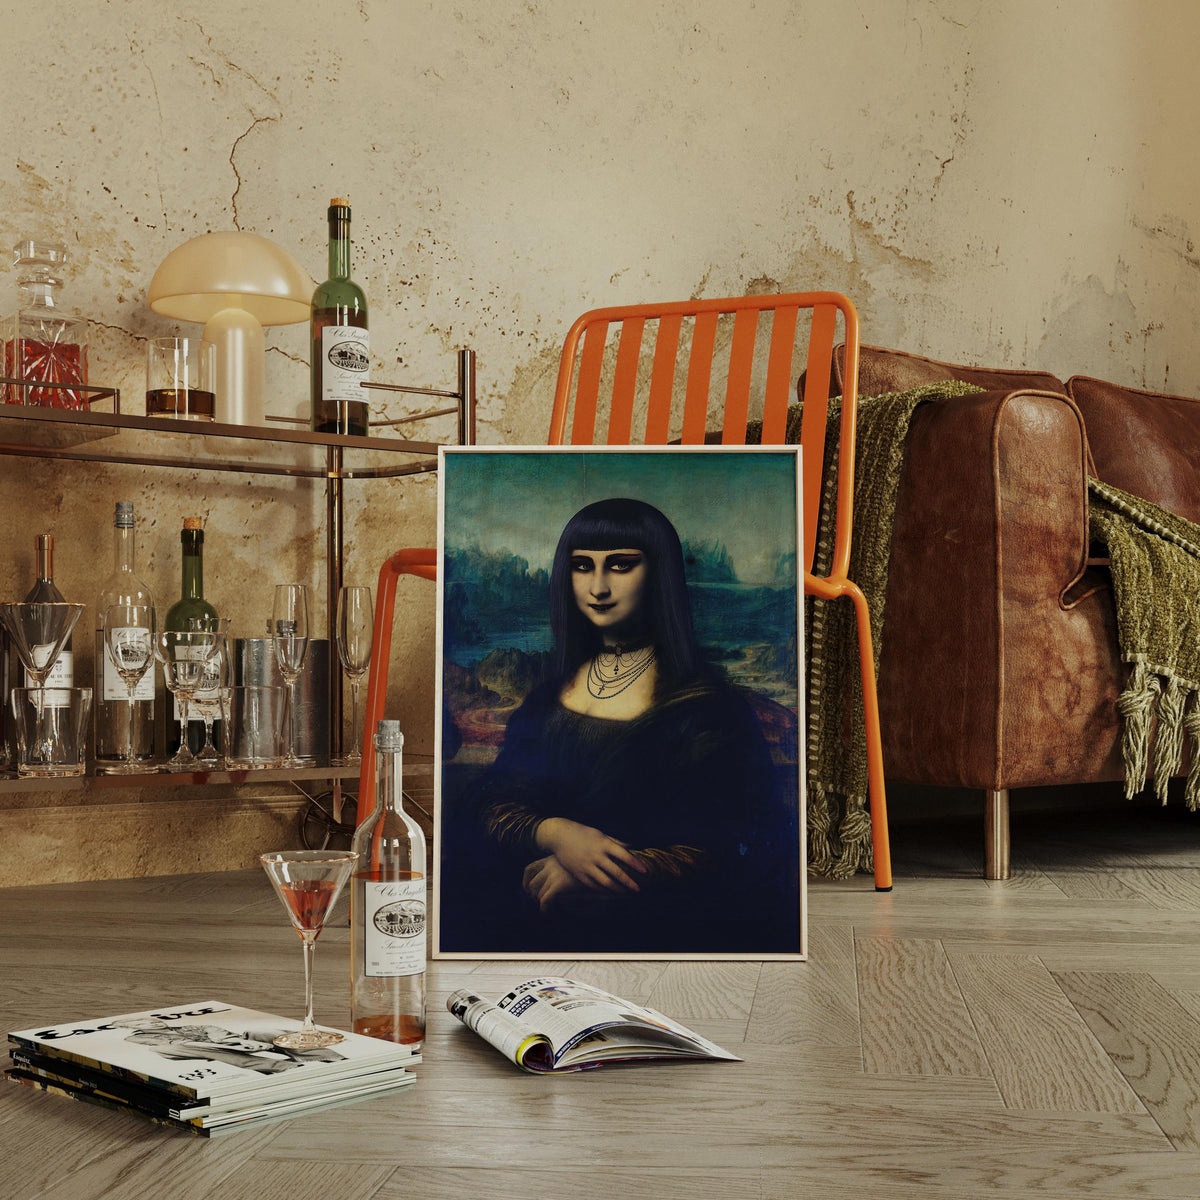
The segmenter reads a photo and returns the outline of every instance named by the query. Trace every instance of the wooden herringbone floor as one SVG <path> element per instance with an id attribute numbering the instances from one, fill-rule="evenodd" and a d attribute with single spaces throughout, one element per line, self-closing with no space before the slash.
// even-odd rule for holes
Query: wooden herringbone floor
<path id="1" fill-rule="evenodd" d="M 810 885 L 810 963 L 434 963 L 430 1038 L 418 1085 L 405 1094 L 206 1143 L 10 1085 L 0 1087 L 0 1196 L 17 1200 L 369 1197 L 379 1200 L 533 1196 L 697 1198 L 901 1198 L 1196 1197 L 1200 1185 L 1200 817 L 1145 806 L 1063 819 L 1014 815 L 1014 879 L 1000 884 L 979 879 L 980 819 L 944 818 L 894 827 L 895 892 L 879 896 L 868 878 Z M 0 890 L 4 1028 L 210 996 L 288 1012 L 300 1002 L 300 949 L 263 877 L 246 873 Z M 669 1011 L 745 1056 L 746 1063 L 636 1067 L 547 1079 L 521 1075 L 442 1011 L 445 995 L 469 974 L 475 988 L 498 993 L 528 974 L 560 969 Z M 317 955 L 318 1019 L 345 1020 L 347 933 L 342 922 L 326 930 Z"/>

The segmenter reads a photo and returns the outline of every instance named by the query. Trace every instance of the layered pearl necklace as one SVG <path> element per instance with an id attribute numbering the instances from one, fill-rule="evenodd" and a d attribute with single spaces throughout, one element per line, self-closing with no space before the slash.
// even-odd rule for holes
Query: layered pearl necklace
<path id="1" fill-rule="evenodd" d="M 656 657 L 653 644 L 630 651 L 624 650 L 619 646 L 602 650 L 590 661 L 587 676 L 587 688 L 592 697 L 603 700 L 614 697 L 628 688 L 648 670 Z"/>

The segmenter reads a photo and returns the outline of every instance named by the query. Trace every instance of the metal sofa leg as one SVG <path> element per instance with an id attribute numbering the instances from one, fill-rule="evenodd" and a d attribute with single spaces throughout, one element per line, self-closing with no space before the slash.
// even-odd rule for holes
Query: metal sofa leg
<path id="1" fill-rule="evenodd" d="M 997 880 L 1010 879 L 1010 863 L 1009 789 L 985 791 L 986 808 L 985 823 L 985 878 Z"/>

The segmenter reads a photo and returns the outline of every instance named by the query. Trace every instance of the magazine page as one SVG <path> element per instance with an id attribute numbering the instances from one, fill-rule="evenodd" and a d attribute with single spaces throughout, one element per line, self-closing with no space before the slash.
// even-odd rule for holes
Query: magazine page
<path id="1" fill-rule="evenodd" d="M 529 979 L 493 1004 L 465 992 L 455 993 L 448 1002 L 449 1010 L 520 1066 L 536 1071 L 569 1069 L 622 1058 L 687 1056 L 739 1061 L 737 1057 L 653 1009 L 627 1001 L 587 984 L 555 977 Z"/>
<path id="2" fill-rule="evenodd" d="M 467 989 L 459 989 L 448 997 L 447 1008 L 458 1019 L 516 1064 L 532 1071 L 552 1070 L 553 1060 L 548 1041 L 544 1036 L 531 1031 L 529 1026 L 492 1002 L 485 1000 Z"/>
<path id="3" fill-rule="evenodd" d="M 9 1033 L 10 1041 L 34 1051 L 164 1087 L 188 1098 L 206 1099 L 274 1088 L 300 1095 L 306 1082 L 359 1072 L 365 1064 L 408 1063 L 415 1059 L 409 1048 L 348 1032 L 337 1046 L 305 1051 L 275 1047 L 272 1040 L 280 1033 L 301 1027 L 301 1021 L 210 1000 L 122 1015 L 81 1020 Z"/>

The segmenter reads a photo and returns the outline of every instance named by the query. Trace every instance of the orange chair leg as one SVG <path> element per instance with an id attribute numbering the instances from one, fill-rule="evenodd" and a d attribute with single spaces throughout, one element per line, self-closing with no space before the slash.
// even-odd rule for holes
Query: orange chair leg
<path id="1" fill-rule="evenodd" d="M 876 891 L 889 891 L 892 887 L 892 879 L 881 736 L 869 611 L 865 596 L 857 585 L 847 582 L 846 593 L 854 604 L 858 629 L 869 790 L 875 883 Z"/>
<path id="2" fill-rule="evenodd" d="M 356 827 L 373 812 L 375 779 L 373 737 L 378 721 L 383 718 L 387 689 L 397 581 L 400 574 L 411 574 L 428 579 L 436 579 L 436 551 L 431 549 L 408 549 L 397 552 L 384 562 L 379 572 L 376 596 L 371 658 L 364 715 L 363 755 L 360 771 Z"/>

